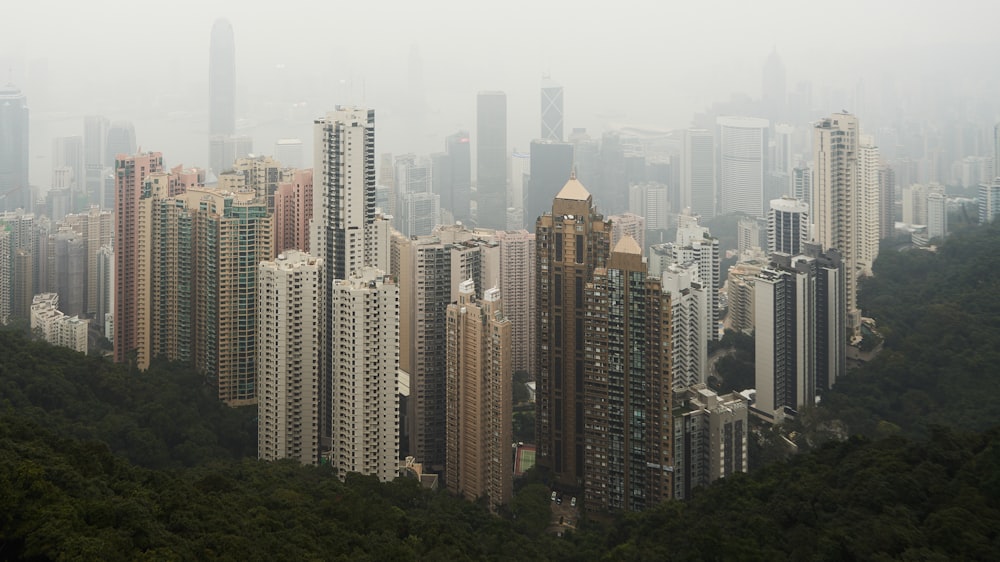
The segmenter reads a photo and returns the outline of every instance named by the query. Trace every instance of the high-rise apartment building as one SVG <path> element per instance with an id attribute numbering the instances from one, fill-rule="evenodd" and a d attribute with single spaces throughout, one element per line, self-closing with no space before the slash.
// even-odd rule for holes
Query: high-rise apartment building
<path id="1" fill-rule="evenodd" d="M 856 331 L 860 328 L 861 316 L 857 300 L 857 279 L 862 269 L 859 263 L 862 243 L 858 234 L 860 215 L 859 127 L 857 117 L 844 113 L 822 119 L 814 125 L 813 145 L 814 167 L 812 210 L 814 226 L 813 240 L 825 250 L 834 249 L 840 254 L 844 266 L 846 293 L 845 309 L 849 328 Z"/>
<path id="2" fill-rule="evenodd" d="M 304 464 L 315 464 L 319 461 L 320 425 L 319 395 L 320 361 L 320 336 L 322 261 L 296 249 L 278 255 L 277 260 L 261 262 L 258 267 L 257 300 L 257 342 L 258 444 L 258 458 L 262 460 L 293 458 Z"/>
<path id="3" fill-rule="evenodd" d="M 857 208 L 853 219 L 856 226 L 857 248 L 857 267 L 860 275 L 871 276 L 874 262 L 878 255 L 881 229 L 880 183 L 879 178 L 881 163 L 878 147 L 874 143 L 874 138 L 866 135 L 860 138 L 858 150 L 858 187 Z"/>
<path id="4" fill-rule="evenodd" d="M 804 255 L 774 254 L 771 266 L 762 270 L 754 282 L 755 307 L 754 312 L 756 409 L 769 416 L 781 417 L 782 412 L 814 404 L 817 395 L 832 387 L 838 377 L 844 374 L 846 367 L 845 286 L 843 265 L 836 251 L 830 249 L 821 254 L 819 246 L 807 243 Z"/>
<path id="5" fill-rule="evenodd" d="M 309 242 L 309 225 L 313 215 L 313 173 L 311 169 L 293 171 L 290 177 L 279 183 L 274 195 L 274 251 L 276 255 L 291 249 L 297 249 L 308 253 L 310 249 Z"/>
<path id="6" fill-rule="evenodd" d="M 80 353 L 86 353 L 88 349 L 88 331 L 89 321 L 80 319 L 77 315 L 69 316 L 58 310 L 59 295 L 55 293 L 43 293 L 34 296 L 31 308 L 31 329 L 40 333 L 43 339 L 53 345 L 69 348 Z"/>
<path id="7" fill-rule="evenodd" d="M 629 189 L 629 213 L 644 217 L 647 230 L 667 230 L 671 224 L 671 207 L 669 202 L 670 194 L 667 184 L 656 182 L 646 182 L 632 185 Z M 640 241 L 640 245 L 644 245 L 644 241 Z"/>
<path id="8" fill-rule="evenodd" d="M 477 224 L 481 227 L 499 229 L 504 229 L 507 204 L 507 102 L 505 93 L 497 91 L 479 92 L 477 99 L 477 127 L 476 134 L 477 154 L 476 163 L 477 167 L 476 180 Z"/>
<path id="9" fill-rule="evenodd" d="M 947 198 L 943 193 L 937 192 L 932 192 L 927 195 L 927 236 L 929 240 L 938 239 L 943 239 L 948 235 Z"/>
<path id="10" fill-rule="evenodd" d="M 705 129 L 689 129 L 684 131 L 682 153 L 681 178 L 681 208 L 690 208 L 692 214 L 708 219 L 715 217 L 717 208 L 716 199 L 716 159 L 713 132 Z"/>
<path id="11" fill-rule="evenodd" d="M 98 205 L 94 204 L 84 213 L 68 215 L 63 219 L 62 224 L 70 228 L 81 237 L 85 245 L 86 267 L 86 278 L 83 288 L 85 296 L 84 313 L 98 319 L 103 323 L 103 317 L 98 316 L 100 295 L 99 268 L 98 264 L 100 248 L 111 243 L 113 233 L 114 215 L 111 210 L 101 210 Z"/>
<path id="12" fill-rule="evenodd" d="M 748 407 L 745 399 L 737 393 L 718 395 L 702 384 L 675 394 L 674 429 L 674 449 L 675 453 L 673 466 L 674 494 L 675 499 L 689 499 L 694 488 L 708 485 L 715 480 L 729 476 L 735 473 L 748 471 Z"/>
<path id="13" fill-rule="evenodd" d="M 768 240 L 767 251 L 769 255 L 778 252 L 793 255 L 797 255 L 803 252 L 803 244 L 809 241 L 809 225 L 808 204 L 787 196 L 780 199 L 771 200 L 768 215 Z"/>
<path id="14" fill-rule="evenodd" d="M 151 359 L 149 334 L 150 324 L 148 304 L 151 279 L 150 246 L 152 241 L 151 220 L 143 200 L 148 198 L 149 194 L 145 192 L 145 179 L 149 174 L 163 171 L 162 154 L 157 152 L 127 156 L 123 154 L 115 163 L 115 217 L 114 236 L 115 244 L 114 347 L 115 362 L 134 362 L 141 369 L 147 368 Z"/>
<path id="15" fill-rule="evenodd" d="M 586 317 L 580 319 L 583 329 L 583 428 L 579 426 L 580 411 L 568 421 L 584 432 L 583 502 L 588 510 L 613 511 L 640 511 L 672 497 L 672 388 L 670 359 L 671 325 L 670 297 L 662 292 L 660 279 L 648 276 L 641 249 L 634 239 L 626 235 L 613 249 L 605 267 L 597 267 L 584 291 Z"/>
<path id="16" fill-rule="evenodd" d="M 615 247 L 620 240 L 627 236 L 631 236 L 641 248 L 645 248 L 646 219 L 640 215 L 627 212 L 608 216 L 607 219 L 611 224 L 611 230 L 610 247 Z"/>
<path id="17" fill-rule="evenodd" d="M 1000 213 L 1000 176 L 988 183 L 980 184 L 978 192 L 978 213 L 979 223 L 983 224 L 994 221 Z"/>
<path id="18" fill-rule="evenodd" d="M 516 231 L 498 231 L 495 236 L 499 242 L 500 262 L 500 289 L 504 312 L 511 324 L 512 340 L 510 351 L 512 358 L 512 369 L 517 372 L 535 373 L 536 358 L 535 351 L 536 330 L 535 319 L 536 304 L 535 235 L 523 230 Z"/>
<path id="19" fill-rule="evenodd" d="M 880 165 L 878 174 L 880 218 L 879 223 L 880 234 L 879 235 L 880 239 L 884 239 L 892 237 L 895 232 L 895 207 L 896 190 L 895 173 L 892 167 L 884 163 Z"/>
<path id="20" fill-rule="evenodd" d="M 255 191 L 257 197 L 265 200 L 269 212 L 273 213 L 275 206 L 274 197 L 280 183 L 289 179 L 291 172 L 288 168 L 284 167 L 283 163 L 269 156 L 246 156 L 236 158 L 232 163 L 232 170 L 243 175 L 245 179 L 245 184 L 247 188 Z"/>
<path id="21" fill-rule="evenodd" d="M 376 214 L 375 111 L 366 108 L 341 106 L 314 122 L 314 179 L 311 252 L 323 259 L 321 362 L 320 395 L 322 447 L 342 476 L 351 471 L 375 475 L 384 482 L 395 477 L 399 453 L 398 371 L 400 354 L 400 289 L 387 275 L 390 257 L 387 221 Z"/>
<path id="22" fill-rule="evenodd" d="M 210 144 L 209 159 L 209 168 L 217 174 L 228 169 L 234 160 L 223 155 L 225 141 L 235 133 L 235 108 L 236 86 L 235 47 L 233 28 L 228 19 L 218 19 L 212 24 L 209 59 L 209 140 Z"/>
<path id="23" fill-rule="evenodd" d="M 459 283 L 472 278 L 478 290 L 485 286 L 496 286 L 499 282 L 500 248 L 490 232 L 471 231 L 459 226 L 437 228 L 432 235 L 409 239 L 400 235 L 394 236 L 392 273 L 400 280 L 400 364 L 403 371 L 409 374 L 411 390 L 406 413 L 409 429 L 409 453 L 426 466 L 437 471 L 444 470 L 446 453 L 446 314 L 448 304 L 458 301 Z"/>
<path id="24" fill-rule="evenodd" d="M 708 330 L 706 326 L 711 317 L 708 308 L 710 302 L 709 297 L 701 281 L 696 263 L 669 264 L 660 275 L 663 292 L 668 295 L 671 308 L 672 333 L 670 341 L 672 386 L 675 391 L 698 384 L 707 382 L 708 354 Z"/>
<path id="25" fill-rule="evenodd" d="M 755 217 L 764 216 L 765 189 L 765 176 L 767 169 L 765 158 L 767 153 L 769 121 L 765 119 L 746 117 L 725 116 L 717 118 L 719 133 L 720 157 L 720 177 L 721 211 L 724 214 L 739 212 Z"/>
<path id="26" fill-rule="evenodd" d="M 330 440 L 329 461 L 341 477 L 350 472 L 376 476 L 380 481 L 386 482 L 396 478 L 399 464 L 399 390 L 397 377 L 400 345 L 399 322 L 400 306 L 398 286 L 378 268 L 366 267 L 355 271 L 348 280 L 331 280 L 329 292 L 332 323 L 328 325 L 330 373 Z"/>
<path id="27" fill-rule="evenodd" d="M 564 138 L 563 133 L 564 122 L 563 113 L 563 87 L 546 76 L 542 80 L 541 93 L 541 132 L 540 139 L 562 142 Z"/>
<path id="28" fill-rule="evenodd" d="M 0 225 L 0 326 L 8 324 L 11 318 L 11 290 L 13 281 L 11 267 L 12 263 L 11 234 L 4 228 Z"/>
<path id="29" fill-rule="evenodd" d="M 511 453 L 512 433 L 512 333 L 510 321 L 504 316 L 500 290 L 495 288 L 485 290 L 481 299 L 476 298 L 475 282 L 470 279 L 460 283 L 458 301 L 447 306 L 447 375 L 447 444 L 445 482 L 449 490 L 472 500 L 485 497 L 492 511 L 509 502 L 512 496 L 513 458 Z"/>
<path id="30" fill-rule="evenodd" d="M 795 167 L 792 173 L 792 196 L 797 199 L 804 202 L 809 206 L 811 211 L 813 188 L 813 182 L 812 169 L 807 167 Z"/>
<path id="31" fill-rule="evenodd" d="M 21 209 L 28 211 L 32 210 L 33 195 L 29 180 L 29 112 L 25 95 L 14 85 L 9 83 L 0 88 L 0 212 Z"/>
<path id="32" fill-rule="evenodd" d="M 536 279 L 537 321 L 536 431 L 538 442 L 538 465 L 551 469 L 556 485 L 581 489 L 584 484 L 586 439 L 583 422 L 586 391 L 584 383 L 586 352 L 584 342 L 587 311 L 584 294 L 586 285 L 592 282 L 595 268 L 605 266 L 609 251 L 611 225 L 596 209 L 591 195 L 573 175 L 552 202 L 552 211 L 539 217 L 536 223 L 536 245 L 537 275 Z"/>
<path id="33" fill-rule="evenodd" d="M 9 317 L 26 320 L 30 319 L 30 309 L 35 291 L 35 279 L 38 275 L 37 253 L 41 247 L 47 247 L 47 244 L 39 244 L 39 236 L 35 214 L 20 212 L 0 212 L 0 230 L 7 232 L 8 236 L 6 259 L 9 260 L 6 271 L 9 277 L 8 295 Z"/>

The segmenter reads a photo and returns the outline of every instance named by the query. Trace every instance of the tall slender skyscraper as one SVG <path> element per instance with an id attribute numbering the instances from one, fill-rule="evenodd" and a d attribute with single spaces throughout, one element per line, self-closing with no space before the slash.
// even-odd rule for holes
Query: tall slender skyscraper
<path id="1" fill-rule="evenodd" d="M 84 122 L 84 161 L 85 175 L 84 184 L 90 203 L 100 205 L 106 208 L 106 200 L 110 198 L 104 195 L 104 170 L 108 167 L 105 159 L 106 138 L 110 124 L 107 118 L 100 116 L 86 116 Z"/>
<path id="2" fill-rule="evenodd" d="M 762 69 L 762 89 L 761 104 L 765 115 L 770 119 L 775 120 L 785 118 L 787 95 L 786 74 L 785 67 L 775 48 L 768 57 Z"/>
<path id="3" fill-rule="evenodd" d="M 764 217 L 765 185 L 765 174 L 767 168 L 764 161 L 768 145 L 767 137 L 769 122 L 765 119 L 746 117 L 727 117 L 717 118 L 720 134 L 720 159 L 721 210 L 723 214 L 739 212 L 755 217 Z"/>
<path id="4" fill-rule="evenodd" d="M 563 107 L 563 87 L 546 76 L 544 76 L 541 88 L 541 132 L 540 139 L 560 142 L 564 140 L 563 132 L 564 128 Z"/>
<path id="5" fill-rule="evenodd" d="M 445 482 L 450 491 L 461 494 L 471 500 L 485 496 L 492 511 L 509 502 L 512 494 L 513 469 L 511 452 L 512 408 L 511 392 L 512 386 L 511 323 L 504 315 L 499 289 L 493 288 L 483 291 L 483 299 L 476 299 L 475 282 L 471 279 L 460 283 L 458 301 L 447 306 L 447 448 Z"/>
<path id="6" fill-rule="evenodd" d="M 262 460 L 293 458 L 304 464 L 316 464 L 319 459 L 319 435 L 320 321 L 321 307 L 318 297 L 321 291 L 322 261 L 296 249 L 279 255 L 275 261 L 264 261 L 258 267 L 257 328 L 258 458 Z"/>
<path id="7" fill-rule="evenodd" d="M 575 334 L 576 344 L 566 341 L 566 347 L 576 347 L 582 338 L 584 350 L 582 422 L 579 408 L 566 422 L 584 434 L 584 447 L 576 452 L 584 456 L 584 499 L 587 510 L 616 511 L 639 511 L 670 498 L 673 492 L 672 472 L 671 306 L 670 297 L 663 292 L 659 278 L 649 277 L 639 244 L 629 236 L 624 236 L 612 251 L 605 267 L 595 268 L 592 280 L 583 291 L 586 304 L 576 322 L 583 327 L 584 335 Z"/>
<path id="8" fill-rule="evenodd" d="M 366 108 L 337 106 L 336 110 L 315 121 L 314 159 L 313 222 L 310 244 L 312 253 L 323 258 L 325 268 L 322 295 L 322 377 L 320 382 L 323 446 L 328 452 L 331 463 L 343 475 L 350 470 L 373 475 L 384 481 L 395 477 L 399 448 L 398 386 L 396 375 L 399 365 L 399 288 L 384 274 L 389 270 L 388 229 L 376 214 L 375 111 Z"/>
<path id="9" fill-rule="evenodd" d="M 505 93 L 499 91 L 479 92 L 477 99 L 477 128 L 476 133 L 477 155 L 477 191 L 476 195 L 477 207 L 477 226 L 501 230 L 506 227 L 507 189 L 507 102 Z"/>
<path id="10" fill-rule="evenodd" d="M 209 134 L 210 146 L 209 165 L 217 174 L 225 170 L 233 162 L 224 162 L 224 156 L 219 149 L 224 147 L 224 142 L 220 144 L 216 139 L 226 139 L 235 134 L 235 90 L 236 86 L 234 33 L 231 23 L 226 19 L 219 19 L 214 22 L 211 33 L 209 60 Z"/>
<path id="11" fill-rule="evenodd" d="M 115 162 L 115 217 L 114 236 L 115 246 L 114 339 L 113 337 L 115 362 L 135 361 L 140 370 L 147 368 L 151 358 L 150 321 L 147 306 L 149 299 L 151 226 L 143 205 L 143 190 L 146 177 L 151 173 L 163 171 L 162 153 L 155 152 L 128 156 L 124 155 Z"/>
<path id="12" fill-rule="evenodd" d="M 538 464 L 550 469 L 558 486 L 579 489 L 583 487 L 586 440 L 583 424 L 585 400 L 584 374 L 587 357 L 584 342 L 585 324 L 588 313 L 585 301 L 585 286 L 593 280 L 595 268 L 605 266 L 609 250 L 611 224 L 596 210 L 591 193 L 572 175 L 553 201 L 552 211 L 537 218 L 536 229 L 537 367 L 536 432 L 538 440 Z"/>
<path id="13" fill-rule="evenodd" d="M 30 212 L 33 199 L 29 179 L 29 112 L 25 95 L 11 83 L 0 88 L 0 212 L 22 209 Z"/>
<path id="14" fill-rule="evenodd" d="M 879 175 L 881 163 L 879 149 L 875 146 L 873 137 L 866 135 L 860 138 L 858 157 L 858 194 L 854 221 L 856 226 L 857 246 L 857 264 L 860 275 L 871 276 L 873 263 L 878 256 L 881 226 L 880 187 Z"/>
<path id="15" fill-rule="evenodd" d="M 853 115 L 844 113 L 825 118 L 815 124 L 813 141 L 814 165 L 812 212 L 815 228 L 814 239 L 824 250 L 837 249 L 843 261 L 845 273 L 847 323 L 849 328 L 856 330 L 860 328 L 861 314 L 857 302 L 857 281 L 859 270 L 859 201 L 860 197 L 859 180 L 859 127 L 857 118 Z"/>

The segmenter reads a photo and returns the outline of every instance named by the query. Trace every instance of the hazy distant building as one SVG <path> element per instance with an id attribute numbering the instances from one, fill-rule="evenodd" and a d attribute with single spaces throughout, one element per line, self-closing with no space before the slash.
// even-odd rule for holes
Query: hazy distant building
<path id="1" fill-rule="evenodd" d="M 304 152 L 302 140 L 295 138 L 284 138 L 275 142 L 273 157 L 285 167 L 296 169 L 304 167 Z"/>
<path id="2" fill-rule="evenodd" d="M 543 77 L 541 89 L 541 132 L 540 139 L 560 142 L 564 141 L 563 130 L 564 125 L 563 108 L 563 87 L 547 77 Z"/>
<path id="3" fill-rule="evenodd" d="M 217 176 L 227 171 L 234 169 L 234 164 L 237 160 L 249 157 L 253 151 L 253 144 L 252 137 L 244 135 L 231 135 L 227 136 L 217 135 L 209 138 L 211 158 L 210 168 Z"/>
<path id="4" fill-rule="evenodd" d="M 639 184 L 634 184 L 629 189 L 629 212 L 645 218 L 647 230 L 667 230 L 671 224 L 670 216 L 671 210 L 669 202 L 669 189 L 666 184 L 657 182 L 646 182 Z"/>
<path id="5" fill-rule="evenodd" d="M 322 261 L 296 249 L 278 255 L 277 260 L 261 262 L 258 267 L 257 300 L 257 335 L 258 458 L 262 460 L 295 459 L 304 464 L 315 464 L 319 461 L 320 425 L 319 395 L 320 363 L 320 337 Z"/>
<path id="6" fill-rule="evenodd" d="M 572 144 L 548 140 L 533 140 L 530 146 L 530 180 L 524 195 L 524 217 L 526 222 L 530 224 L 532 230 L 539 216 L 550 210 L 552 200 L 562 187 L 573 170 L 574 160 L 574 148 Z"/>
<path id="7" fill-rule="evenodd" d="M 767 225 L 767 221 L 759 218 L 745 216 L 740 218 L 737 224 L 737 249 L 738 255 L 742 257 L 757 251 L 761 251 L 767 248 L 767 240 L 768 236 Z"/>
<path id="8" fill-rule="evenodd" d="M 512 434 L 512 391 L 513 387 L 511 322 L 505 317 L 499 288 L 486 289 L 481 299 L 476 298 L 475 282 L 471 279 L 460 283 L 457 302 L 447 305 L 446 353 L 447 385 L 447 445 L 445 482 L 449 490 L 472 500 L 484 497 L 492 512 L 509 502 L 512 496 L 513 458 L 511 452 Z"/>
<path id="9" fill-rule="evenodd" d="M 766 156 L 768 143 L 767 134 L 769 126 L 768 120 L 759 118 L 727 116 L 716 118 L 719 130 L 720 160 L 721 164 L 720 173 L 721 213 L 726 214 L 739 212 L 756 217 L 764 216 Z"/>
<path id="10" fill-rule="evenodd" d="M 690 208 L 692 213 L 708 220 L 716 215 L 716 159 L 713 132 L 702 129 L 689 129 L 684 132 L 682 152 L 681 208 Z"/>
<path id="11" fill-rule="evenodd" d="M 761 104 L 765 115 L 772 120 L 786 118 L 787 91 L 785 67 L 775 48 L 766 60 L 762 70 L 762 87 Z"/>
<path id="12" fill-rule="evenodd" d="M 400 227 L 403 234 L 407 236 L 418 236 L 431 234 L 436 225 L 441 224 L 440 199 L 438 195 L 428 192 L 409 192 L 402 195 L 401 223 Z"/>
<path id="13" fill-rule="evenodd" d="M 51 187 L 62 187 L 69 188 L 72 193 L 72 206 L 70 212 L 75 212 L 86 203 L 90 203 L 86 199 L 84 171 L 84 148 L 82 136 L 70 136 L 53 138 L 52 164 L 53 176 Z M 64 174 L 69 177 L 58 181 L 57 177 Z"/>
<path id="14" fill-rule="evenodd" d="M 235 48 L 233 28 L 228 19 L 217 19 L 213 24 L 211 32 L 209 60 L 209 137 L 210 141 L 209 160 L 209 168 L 217 174 L 229 168 L 235 158 L 229 157 L 225 154 L 226 140 L 235 134 L 235 108 L 236 88 Z"/>
<path id="15" fill-rule="evenodd" d="M 28 211 L 32 209 L 33 195 L 29 180 L 29 112 L 25 95 L 14 84 L 8 84 L 0 88 L 0 212 L 21 209 Z"/>
<path id="16" fill-rule="evenodd" d="M 808 205 L 811 213 L 812 210 L 813 180 L 812 169 L 807 167 L 795 167 L 792 173 L 792 196 Z"/>
<path id="17" fill-rule="evenodd" d="M 459 131 L 445 138 L 445 152 L 432 157 L 432 180 L 433 192 L 439 196 L 441 208 L 451 213 L 454 220 L 466 224 L 471 222 L 471 160 L 470 137 L 468 131 Z"/>
<path id="18" fill-rule="evenodd" d="M 1000 213 L 1000 176 L 989 183 L 980 184 L 978 192 L 978 215 L 980 224 L 994 221 Z"/>
<path id="19" fill-rule="evenodd" d="M 113 121 L 108 129 L 106 137 L 106 144 L 104 153 L 108 168 L 115 169 L 118 155 L 131 156 L 136 155 L 137 149 L 137 144 L 134 126 L 131 121 Z"/>
<path id="20" fill-rule="evenodd" d="M 896 189 L 895 174 L 893 168 L 888 165 L 883 163 L 879 168 L 878 176 L 879 186 L 879 197 L 880 217 L 879 226 L 880 232 L 879 236 L 881 240 L 893 236 L 895 232 L 895 211 Z"/>
<path id="21" fill-rule="evenodd" d="M 674 427 L 674 499 L 689 499 L 694 488 L 705 486 L 718 479 L 740 472 L 748 472 L 748 409 L 746 400 L 736 392 L 720 396 L 702 384 L 675 394 Z"/>
<path id="22" fill-rule="evenodd" d="M 947 198 L 944 194 L 937 192 L 932 192 L 927 195 L 927 235 L 929 240 L 942 239 L 948 235 L 948 223 Z"/>
<path id="23" fill-rule="evenodd" d="M 778 252 L 793 255 L 797 255 L 803 252 L 803 244 L 809 241 L 809 223 L 808 206 L 803 202 L 790 197 L 784 197 L 770 201 L 767 228 L 768 238 L 767 251 L 769 255 Z"/>
<path id="24" fill-rule="evenodd" d="M 60 311 L 69 316 L 79 316 L 87 312 L 88 259 L 87 252 L 88 247 L 86 239 L 68 227 L 64 227 L 57 232 L 49 236 L 50 252 L 50 278 L 49 288 L 60 295 Z"/>
<path id="25" fill-rule="evenodd" d="M 113 204 L 113 196 L 105 195 L 104 184 L 105 170 L 109 167 L 105 156 L 106 138 L 110 123 L 107 118 L 100 116 L 87 116 L 84 120 L 84 133 L 83 137 L 84 151 L 84 186 L 89 203 L 99 205 L 111 211 L 112 207 L 108 205 L 109 198 Z"/>
<path id="26" fill-rule="evenodd" d="M 477 154 L 476 163 L 477 167 L 476 182 L 477 224 L 481 227 L 499 229 L 505 228 L 505 211 L 507 207 L 507 101 L 505 92 L 494 91 L 479 93 L 477 97 L 477 123 L 476 136 Z"/>

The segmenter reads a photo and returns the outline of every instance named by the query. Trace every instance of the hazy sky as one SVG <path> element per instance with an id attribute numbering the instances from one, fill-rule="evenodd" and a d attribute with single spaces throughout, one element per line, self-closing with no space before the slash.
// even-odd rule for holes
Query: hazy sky
<path id="1" fill-rule="evenodd" d="M 773 47 L 784 58 L 790 89 L 800 80 L 813 80 L 815 92 L 829 84 L 853 84 L 863 77 L 919 78 L 926 65 L 963 69 L 987 79 L 1000 52 L 995 26 L 1000 4 L 993 1 L 907 2 L 892 0 L 805 2 L 801 0 L 668 2 L 656 1 L 579 2 L 510 0 L 492 3 L 450 0 L 345 2 L 176 0 L 168 2 L 40 0 L 9 2 L 0 21 L 0 57 L 27 94 L 35 116 L 48 122 L 42 134 L 80 134 L 79 115 L 94 113 L 135 120 L 140 145 L 165 151 L 168 161 L 204 164 L 193 139 L 203 136 L 206 125 L 208 47 L 212 21 L 222 16 L 233 23 L 237 50 L 238 114 L 255 137 L 256 152 L 267 152 L 273 136 L 308 136 L 308 120 L 339 103 L 368 103 L 380 112 L 382 150 L 440 150 L 443 136 L 459 128 L 473 129 L 476 90 L 505 89 L 509 99 L 510 146 L 525 147 L 538 133 L 538 86 L 544 72 L 565 86 L 566 127 L 584 126 L 597 135 L 603 127 L 621 123 L 669 129 L 689 125 L 692 114 L 736 91 L 759 97 L 761 66 Z M 406 133 L 412 51 L 419 53 L 426 110 L 420 128 L 428 138 L 413 140 Z M 150 125 L 166 115 L 174 125 Z"/>

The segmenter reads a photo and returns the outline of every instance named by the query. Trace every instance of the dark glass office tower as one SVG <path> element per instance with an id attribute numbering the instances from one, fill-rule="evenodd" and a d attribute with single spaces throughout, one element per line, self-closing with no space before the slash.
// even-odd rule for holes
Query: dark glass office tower
<path id="1" fill-rule="evenodd" d="M 534 225 L 536 220 L 546 212 L 551 210 L 552 201 L 563 186 L 573 170 L 574 158 L 574 145 L 542 139 L 533 141 L 530 146 L 530 180 L 524 195 L 524 219 L 527 224 Z"/>
<path id="2" fill-rule="evenodd" d="M 504 92 L 479 92 L 477 102 L 477 225 L 486 228 L 502 229 L 506 228 L 507 188 L 507 112 L 506 96 Z"/>

